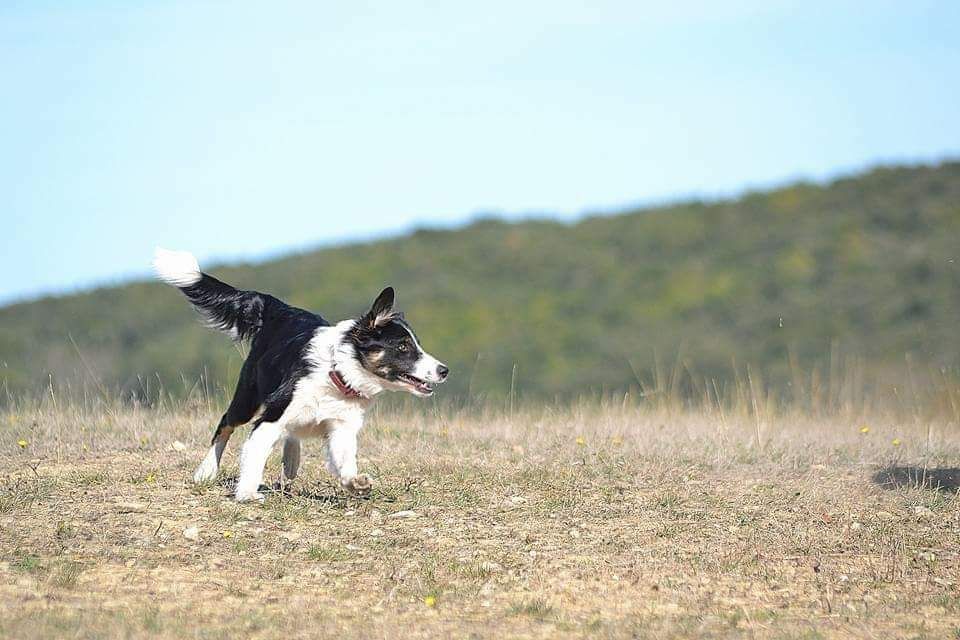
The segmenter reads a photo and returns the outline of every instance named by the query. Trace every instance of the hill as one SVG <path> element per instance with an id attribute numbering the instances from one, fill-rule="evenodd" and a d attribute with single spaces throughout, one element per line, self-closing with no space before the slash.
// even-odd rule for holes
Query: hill
<path id="1" fill-rule="evenodd" d="M 570 224 L 539 220 L 511 223 L 488 219 L 454 230 L 421 230 L 402 237 L 299 254 L 261 264 L 204 267 L 214 275 L 239 287 L 266 291 L 335 320 L 359 313 L 387 282 L 397 288 L 399 305 L 416 327 L 425 347 L 451 364 L 454 374 L 446 393 L 502 396 L 514 384 L 520 394 L 543 396 L 625 390 L 654 367 L 655 357 L 670 364 L 678 357 L 703 376 L 729 380 L 734 362 L 754 366 L 773 380 L 790 381 L 791 371 L 822 365 L 832 352 L 855 355 L 870 375 L 901 371 L 906 357 L 919 366 L 957 367 L 960 353 L 960 161 L 931 166 L 881 168 L 821 185 L 803 183 L 721 202 L 690 202 L 586 219 Z M 231 385 L 242 358 L 225 337 L 203 328 L 178 293 L 159 284 L 142 282 L 0 308 L 0 375 L 10 397 L 53 384 L 60 389 L 97 378 L 104 386 L 150 397 L 160 386 L 179 393 L 205 372 L 206 385 Z"/>

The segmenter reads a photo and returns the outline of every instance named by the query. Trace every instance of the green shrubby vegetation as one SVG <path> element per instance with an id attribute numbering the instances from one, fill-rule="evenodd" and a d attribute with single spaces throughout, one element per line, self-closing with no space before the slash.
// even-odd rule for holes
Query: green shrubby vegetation
<path id="1" fill-rule="evenodd" d="M 855 356 L 866 378 L 889 380 L 901 375 L 908 360 L 920 370 L 955 369 L 960 361 L 960 162 L 934 166 L 883 168 L 823 185 L 802 184 L 713 203 L 691 202 L 585 219 L 571 225 L 542 220 L 509 223 L 487 218 L 456 230 L 420 230 L 398 238 L 303 253 L 264 263 L 206 267 L 216 276 L 239 287 L 263 290 L 335 320 L 361 312 L 385 283 L 397 287 L 399 301 L 427 348 L 448 361 L 454 372 L 447 394 L 505 397 L 514 381 L 517 393 L 531 398 L 625 391 L 645 380 L 657 360 L 722 384 L 748 365 L 782 387 L 797 383 L 798 370 L 807 376 Z M 213 389 L 232 384 L 243 355 L 223 336 L 202 328 L 177 292 L 156 283 L 137 283 L 0 308 L 0 375 L 9 397 L 38 390 L 96 387 L 149 398 L 162 388 L 179 395 L 199 382 Z"/>

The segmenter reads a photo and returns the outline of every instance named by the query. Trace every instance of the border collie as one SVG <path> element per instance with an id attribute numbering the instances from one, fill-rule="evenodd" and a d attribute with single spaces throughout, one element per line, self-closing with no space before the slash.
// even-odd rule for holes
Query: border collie
<path id="1" fill-rule="evenodd" d="M 449 368 L 422 349 L 417 337 L 400 312 L 394 311 L 394 289 L 385 287 L 364 315 L 332 325 L 319 315 L 289 305 L 267 294 L 238 290 L 201 271 L 192 253 L 155 249 L 154 265 L 158 278 L 180 289 L 209 326 L 226 332 L 236 341 L 247 341 L 250 345 L 232 400 L 216 427 L 210 449 L 192 477 L 198 483 L 215 479 L 226 444 L 236 428 L 253 420 L 253 428 L 240 453 L 240 472 L 235 491 L 237 501 L 264 500 L 259 490 L 266 461 L 276 442 L 283 440 L 281 485 L 297 477 L 302 439 L 320 437 L 326 441 L 326 467 L 346 491 L 359 496 L 369 495 L 372 480 L 357 470 L 357 437 L 374 396 L 385 390 L 406 391 L 421 397 L 431 396 L 435 385 L 447 379 Z"/>

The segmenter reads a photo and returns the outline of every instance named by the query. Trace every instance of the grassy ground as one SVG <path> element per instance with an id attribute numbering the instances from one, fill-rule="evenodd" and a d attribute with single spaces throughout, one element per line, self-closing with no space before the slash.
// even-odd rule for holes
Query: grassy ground
<path id="1" fill-rule="evenodd" d="M 554 409 L 374 413 L 361 441 L 361 467 L 377 481 L 372 499 L 358 500 L 341 494 L 323 474 L 319 442 L 306 443 L 303 474 L 286 494 L 272 493 L 264 505 L 233 503 L 228 495 L 238 441 L 228 450 L 222 481 L 198 488 L 188 483 L 216 418 L 213 406 L 151 410 L 62 407 L 50 401 L 0 415 L 0 635 L 7 638 L 96 637 L 223 638 L 251 637 L 428 638 L 573 637 L 960 638 L 960 426 L 955 418 L 855 413 L 815 416 L 755 411 L 689 410 L 613 404 Z M 267 473 L 279 473 L 275 458 Z"/>

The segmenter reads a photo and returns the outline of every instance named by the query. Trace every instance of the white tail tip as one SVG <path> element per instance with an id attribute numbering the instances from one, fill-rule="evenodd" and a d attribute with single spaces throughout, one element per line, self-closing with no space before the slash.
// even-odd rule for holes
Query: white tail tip
<path id="1" fill-rule="evenodd" d="M 181 288 L 193 285 L 200 281 L 202 275 L 197 260 L 191 253 L 184 251 L 172 251 L 157 247 L 154 252 L 153 266 L 158 278 L 169 284 Z"/>

